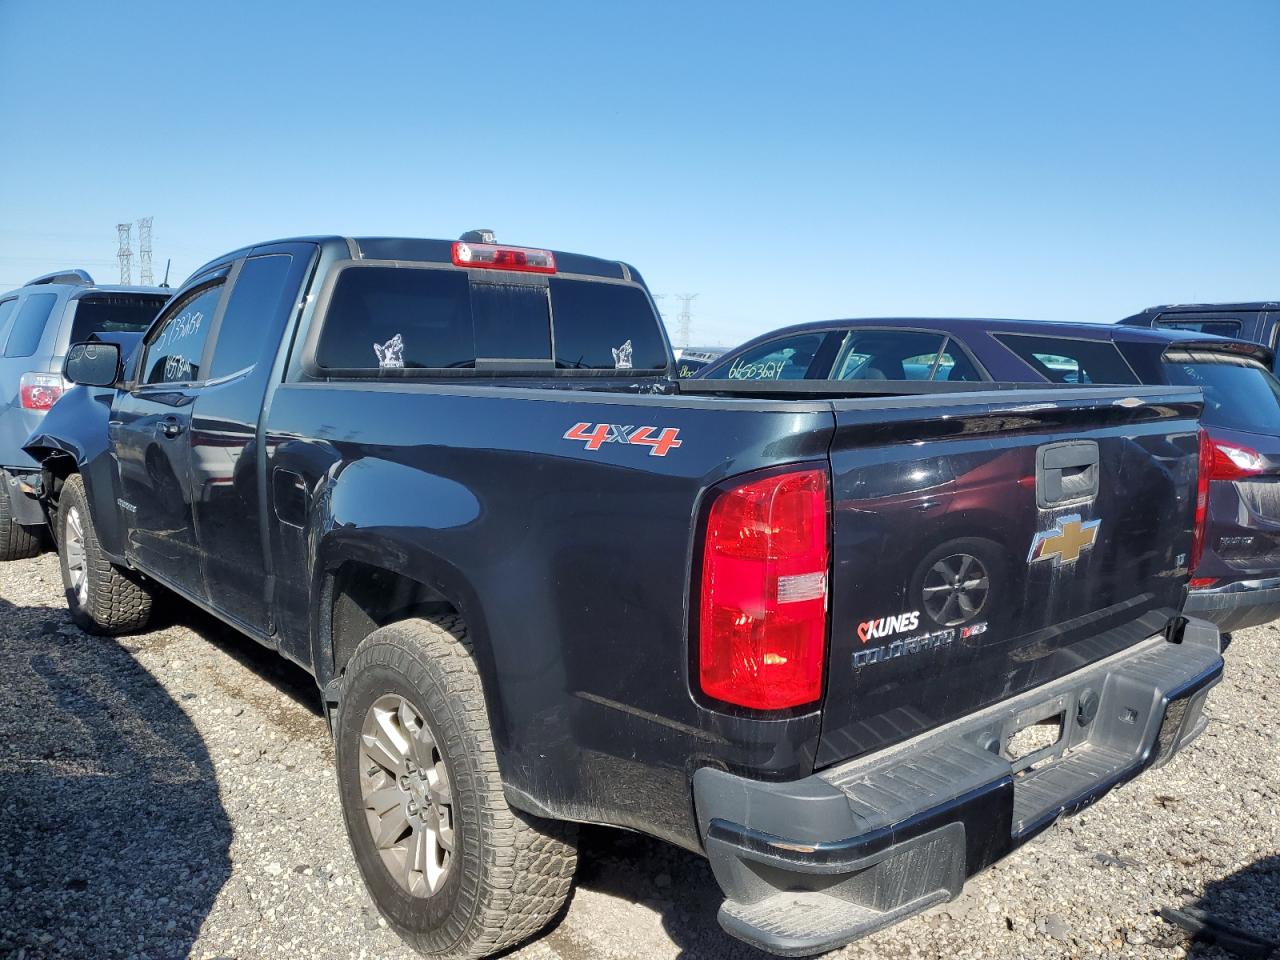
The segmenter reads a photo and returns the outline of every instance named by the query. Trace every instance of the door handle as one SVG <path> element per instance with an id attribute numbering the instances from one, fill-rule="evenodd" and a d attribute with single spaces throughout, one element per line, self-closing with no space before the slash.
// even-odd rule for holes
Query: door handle
<path id="1" fill-rule="evenodd" d="M 183 424 L 174 417 L 167 417 L 160 422 L 159 428 L 161 433 L 167 438 L 174 438 L 178 436 L 183 432 L 184 428 Z"/>

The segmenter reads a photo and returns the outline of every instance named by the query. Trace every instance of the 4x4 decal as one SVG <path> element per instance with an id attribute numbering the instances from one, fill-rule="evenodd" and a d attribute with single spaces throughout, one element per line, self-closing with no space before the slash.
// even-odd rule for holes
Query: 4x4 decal
<path id="1" fill-rule="evenodd" d="M 669 451 L 682 445 L 682 441 L 678 439 L 679 429 L 670 427 L 640 426 L 579 422 L 572 427 L 563 435 L 563 439 L 584 442 L 588 451 L 598 451 L 604 443 L 621 443 L 648 446 L 650 456 L 666 456 Z"/>

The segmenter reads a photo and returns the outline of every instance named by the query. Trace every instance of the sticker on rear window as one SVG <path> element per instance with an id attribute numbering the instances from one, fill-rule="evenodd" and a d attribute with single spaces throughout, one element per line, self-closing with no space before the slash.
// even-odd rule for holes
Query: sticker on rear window
<path id="1" fill-rule="evenodd" d="M 624 370 L 630 370 L 633 366 L 632 362 L 633 350 L 632 340 L 628 339 L 619 347 L 615 348 L 611 348 L 615 363 L 615 369 Z"/>
<path id="2" fill-rule="evenodd" d="M 384 344 L 374 343 L 373 348 L 379 362 L 379 368 L 383 369 L 404 368 L 403 353 L 404 345 L 401 335 L 398 333 Z"/>

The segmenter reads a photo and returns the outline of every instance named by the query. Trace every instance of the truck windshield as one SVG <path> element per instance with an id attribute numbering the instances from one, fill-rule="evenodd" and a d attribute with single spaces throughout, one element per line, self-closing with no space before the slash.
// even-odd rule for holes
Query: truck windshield
<path id="1" fill-rule="evenodd" d="M 83 297 L 77 301 L 70 341 L 74 343 L 87 341 L 94 333 L 141 333 L 146 332 L 167 299 L 164 295 L 118 294 L 103 294 Z"/>
<path id="2" fill-rule="evenodd" d="M 1205 403 L 1201 421 L 1208 426 L 1254 433 L 1280 434 L 1280 383 L 1263 365 L 1247 358 L 1200 352 L 1187 352 L 1167 355 L 1163 366 L 1168 383 L 1175 385 L 1190 385 L 1202 388 Z"/>
<path id="3" fill-rule="evenodd" d="M 392 367 L 424 369 L 473 368 L 478 359 L 553 361 L 559 369 L 660 371 L 667 367 L 667 353 L 656 314 L 644 289 L 631 284 L 551 277 L 545 285 L 469 278 L 465 271 L 446 269 L 411 269 L 355 265 L 342 271 L 336 279 L 316 348 L 316 364 L 325 369 L 357 372 Z"/>

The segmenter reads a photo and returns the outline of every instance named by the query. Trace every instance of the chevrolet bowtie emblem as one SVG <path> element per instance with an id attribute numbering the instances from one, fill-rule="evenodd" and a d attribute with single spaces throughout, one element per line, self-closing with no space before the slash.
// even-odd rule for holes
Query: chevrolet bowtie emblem
<path id="1" fill-rule="evenodd" d="M 1100 520 L 1083 522 L 1079 514 L 1058 518 L 1055 529 L 1038 532 L 1034 537 L 1027 559 L 1028 563 L 1050 559 L 1055 566 L 1064 563 L 1071 563 L 1079 559 L 1082 553 L 1092 548 L 1096 542 Z"/>

